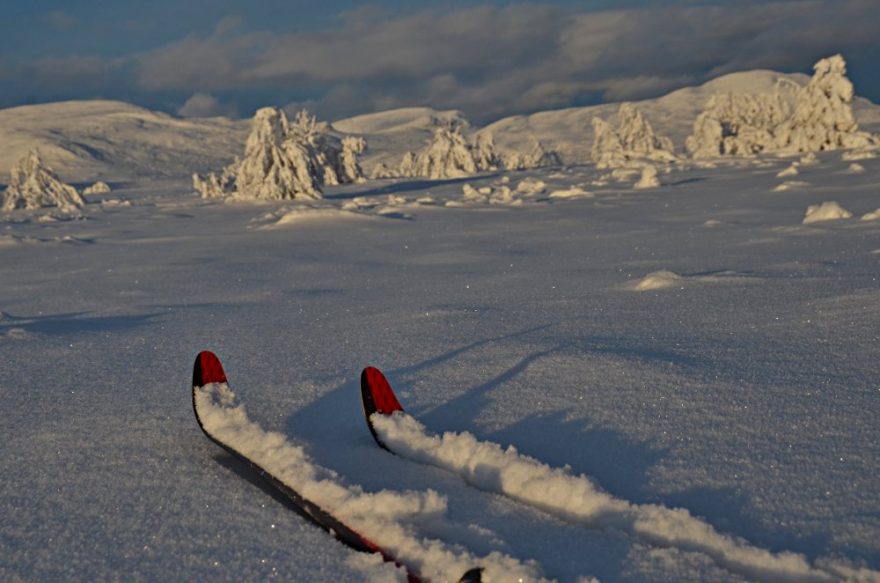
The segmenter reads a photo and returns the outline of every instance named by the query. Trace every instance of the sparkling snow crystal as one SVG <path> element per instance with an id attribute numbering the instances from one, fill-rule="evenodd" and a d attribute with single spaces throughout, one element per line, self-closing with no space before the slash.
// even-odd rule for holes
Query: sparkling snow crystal
<path id="1" fill-rule="evenodd" d="M 36 209 L 46 207 L 57 207 L 63 210 L 68 211 L 84 206 L 84 201 L 75 188 L 61 181 L 51 169 L 43 165 L 37 151 L 33 149 L 12 168 L 9 185 L 3 194 L 2 211 L 9 211 L 20 209 Z"/>

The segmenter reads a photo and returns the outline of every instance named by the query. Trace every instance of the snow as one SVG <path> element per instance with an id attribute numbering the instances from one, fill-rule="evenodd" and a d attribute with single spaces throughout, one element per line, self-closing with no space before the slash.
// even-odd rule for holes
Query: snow
<path id="1" fill-rule="evenodd" d="M 250 124 L 219 119 L 179 120 L 115 102 L 46 104 L 0 111 L 0 169 L 6 171 L 35 145 L 58 176 L 80 188 L 102 179 L 114 188 L 71 215 L 55 209 L 20 209 L 0 215 L 0 436 L 0 580 L 192 580 L 399 581 L 399 571 L 340 545 L 284 506 L 250 471 L 204 437 L 193 418 L 189 381 L 193 357 L 204 348 L 219 353 L 251 420 L 338 477 L 344 491 L 403 493 L 405 500 L 426 502 L 429 489 L 445 500 L 445 512 L 401 519 L 417 541 L 433 540 L 460 556 L 502 554 L 564 583 L 594 578 L 607 583 L 756 580 L 767 568 L 808 569 L 836 580 L 877 581 L 880 568 L 880 450 L 877 442 L 880 306 L 877 282 L 879 160 L 873 148 L 818 152 L 809 166 L 796 155 L 717 158 L 658 166 L 661 188 L 634 191 L 641 167 L 611 174 L 591 163 L 592 117 L 611 119 L 618 104 L 537 113 L 491 124 L 497 152 L 528 151 L 533 138 L 561 155 L 566 166 L 480 173 L 464 178 L 403 178 L 321 185 L 322 199 L 238 204 L 194 195 L 190 175 L 220 169 L 242 154 Z M 468 433 L 481 442 L 502 443 L 574 480 L 584 475 L 610 506 L 695 528 L 702 547 L 646 533 L 633 521 L 589 529 L 508 498 L 476 489 L 450 473 L 391 455 L 374 446 L 359 405 L 358 374 L 370 363 L 385 369 L 411 414 L 433 432 Z M 671 137 L 679 150 L 710 94 L 731 92 L 768 93 L 780 77 L 805 86 L 809 79 L 760 70 L 741 73 L 635 105 L 659 134 Z M 369 147 L 358 159 L 366 175 L 380 161 L 395 168 L 405 151 L 417 151 L 438 126 L 422 121 L 376 133 L 336 124 L 315 126 L 322 135 L 364 137 Z M 806 206 L 834 199 L 852 219 L 801 225 Z M 878 108 L 855 97 L 852 108 L 860 130 L 877 132 Z M 633 288 L 662 270 L 675 275 L 673 286 L 637 291 Z M 561 198 L 554 191 L 587 190 L 593 197 Z M 797 160 L 799 176 L 775 177 Z M 483 200 L 464 203 L 464 183 Z M 802 181 L 796 188 L 771 192 L 790 178 Z M 518 186 L 541 184 L 533 195 Z M 847 172 L 856 160 L 865 172 Z"/>
<path id="2" fill-rule="evenodd" d="M 112 191 L 111 187 L 104 181 L 97 181 L 90 186 L 83 189 L 82 194 L 86 196 L 103 194 L 107 194 Z"/>
<path id="3" fill-rule="evenodd" d="M 692 516 L 687 510 L 671 508 L 656 504 L 634 505 L 603 492 L 594 482 L 584 475 L 575 476 L 565 469 L 553 468 L 533 458 L 519 454 L 513 446 L 504 448 L 494 443 L 479 440 L 469 433 L 446 432 L 441 437 L 427 434 L 424 426 L 411 416 L 399 412 L 389 416 L 375 414 L 370 418 L 380 440 L 392 450 L 410 459 L 439 467 L 459 475 L 467 482 L 481 489 L 502 494 L 540 509 L 563 520 L 589 528 L 618 529 L 652 544 L 705 553 L 724 567 L 736 573 L 762 581 L 834 581 L 831 573 L 810 566 L 803 556 L 787 552 L 774 554 L 721 534 L 703 521 Z"/>
<path id="4" fill-rule="evenodd" d="M 594 118 L 592 122 L 594 134 L 592 158 L 598 168 L 616 168 L 629 165 L 634 161 L 647 160 L 673 162 L 677 159 L 672 152 L 673 148 L 672 141 L 668 138 L 656 135 L 651 125 L 636 107 L 628 103 L 622 103 L 617 113 L 618 124 L 616 128 L 600 118 Z"/>
<path id="5" fill-rule="evenodd" d="M 654 165 L 646 164 L 642 168 L 639 180 L 632 186 L 636 189 L 656 188 L 660 186 L 660 182 L 657 169 Z"/>
<path id="6" fill-rule="evenodd" d="M 859 129 L 853 110 L 854 89 L 846 74 L 846 64 L 841 54 L 818 60 L 814 67 L 815 73 L 808 83 L 802 87 L 787 81 L 778 82 L 771 93 L 733 93 L 713 95 L 707 103 L 705 111 L 696 118 L 692 135 L 687 139 L 687 147 L 696 159 L 722 155 L 747 156 L 763 152 L 810 152 L 841 149 L 862 149 L 878 146 L 878 138 Z"/>
<path id="7" fill-rule="evenodd" d="M 819 204 L 811 205 L 807 208 L 803 222 L 805 224 L 851 218 L 853 213 L 843 208 L 837 201 L 828 201 Z"/>
<path id="8" fill-rule="evenodd" d="M 302 448 L 289 442 L 282 433 L 265 431 L 250 419 L 243 405 L 238 403 L 236 396 L 226 383 L 210 383 L 206 386 L 194 388 L 194 406 L 204 430 L 211 436 L 234 449 L 282 482 L 388 552 L 426 578 L 434 580 L 456 580 L 466 571 L 476 566 L 484 567 L 484 577 L 487 582 L 508 580 L 539 581 L 544 580 L 534 565 L 525 564 L 498 552 L 482 557 L 458 551 L 439 541 L 417 537 L 407 525 L 410 520 L 422 523 L 441 520 L 447 509 L 447 500 L 434 491 L 400 493 L 387 490 L 372 493 L 365 492 L 359 487 L 345 486 L 335 473 L 314 464 Z"/>
<path id="9" fill-rule="evenodd" d="M 81 208 L 85 203 L 75 188 L 65 183 L 49 168 L 44 165 L 37 150 L 32 150 L 12 168 L 10 181 L 2 195 L 3 201 L 0 210 L 7 212 L 19 209 L 36 209 L 54 207 L 67 212 Z"/>

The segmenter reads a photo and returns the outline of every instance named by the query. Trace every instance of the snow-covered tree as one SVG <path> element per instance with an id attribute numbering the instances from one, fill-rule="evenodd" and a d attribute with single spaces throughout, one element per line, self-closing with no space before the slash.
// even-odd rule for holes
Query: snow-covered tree
<path id="1" fill-rule="evenodd" d="M 818 61 L 814 66 L 814 74 L 807 86 L 797 94 L 791 118 L 777 134 L 777 149 L 801 152 L 831 150 L 845 148 L 859 148 L 878 143 L 876 138 L 865 132 L 859 131 L 852 109 L 854 94 L 853 84 L 846 76 L 846 62 L 840 54 Z"/>
<path id="2" fill-rule="evenodd" d="M 761 94 L 737 94 L 715 95 L 710 98 L 705 109 L 695 121 L 693 134 L 687 139 L 687 148 L 695 158 L 728 155 L 742 156 L 768 152 L 781 153 L 810 152 L 843 148 L 861 148 L 878 144 L 877 138 L 859 130 L 852 111 L 853 85 L 846 76 L 846 65 L 842 56 L 836 55 L 817 62 L 814 66 L 815 74 L 806 86 L 799 87 L 790 82 L 779 82 L 773 92 Z"/>
<path id="3" fill-rule="evenodd" d="M 68 212 L 84 206 L 84 201 L 75 188 L 65 183 L 48 167 L 43 165 L 37 150 L 32 150 L 11 169 L 10 181 L 3 195 L 2 210 L 7 211 L 18 209 L 35 209 L 47 207 L 56 207 Z"/>
<path id="4" fill-rule="evenodd" d="M 673 152 L 673 144 L 669 138 L 656 135 L 652 127 L 637 108 L 628 103 L 622 103 L 617 114 L 618 124 L 616 128 L 606 121 L 597 118 L 593 118 L 594 140 L 591 153 L 598 168 L 614 168 L 628 165 L 631 161 L 648 160 L 663 162 L 673 162 L 676 158 Z"/>
<path id="5" fill-rule="evenodd" d="M 401 176 L 420 176 L 433 179 L 462 177 L 475 174 L 478 170 L 471 148 L 463 136 L 459 127 L 440 127 L 435 130 L 433 139 L 424 149 L 417 153 L 407 152 L 402 160 L 399 172 Z"/>
<path id="6" fill-rule="evenodd" d="M 476 134 L 472 146 L 472 154 L 478 170 L 483 171 L 496 171 L 501 165 L 501 161 L 496 150 L 493 134 L 489 131 L 484 131 Z"/>
<path id="7" fill-rule="evenodd" d="M 308 112 L 300 111 L 291 123 L 282 110 L 268 106 L 256 112 L 243 157 L 226 167 L 218 178 L 213 172 L 204 178 L 193 175 L 193 186 L 205 198 L 232 196 L 236 198 L 262 200 L 317 199 L 322 197 L 321 186 L 364 180 L 357 157 L 367 146 L 363 138 L 353 138 L 345 146 L 345 141 L 329 133 Z"/>
<path id="8" fill-rule="evenodd" d="M 561 160 L 557 152 L 553 150 L 547 150 L 540 141 L 533 139 L 531 150 L 525 153 L 517 151 L 510 152 L 504 157 L 503 166 L 509 170 L 521 170 L 557 166 L 562 164 Z"/>

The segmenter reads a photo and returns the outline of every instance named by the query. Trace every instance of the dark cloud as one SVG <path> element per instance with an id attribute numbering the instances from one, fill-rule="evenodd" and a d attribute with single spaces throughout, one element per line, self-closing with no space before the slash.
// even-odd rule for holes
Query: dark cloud
<path id="1" fill-rule="evenodd" d="M 48 87 L 56 77 L 61 86 L 69 86 L 71 77 L 80 79 L 83 97 L 91 87 L 106 90 L 114 80 L 146 102 L 158 95 L 178 100 L 173 110 L 196 94 L 225 95 L 224 104 L 234 97 L 243 113 L 261 103 L 309 103 L 325 118 L 410 105 L 463 109 L 471 118 L 484 121 L 504 115 L 609 100 L 635 99 L 657 95 L 731 71 L 759 68 L 806 72 L 817 58 L 841 51 L 848 59 L 854 72 L 870 81 L 858 91 L 876 99 L 880 94 L 875 59 L 880 43 L 876 34 L 876 0 L 814 0 L 781 2 L 736 2 L 696 6 L 690 3 L 590 12 L 534 3 L 423 11 L 395 17 L 374 7 L 345 13 L 334 26 L 317 31 L 284 33 L 252 30 L 239 18 L 224 19 L 208 34 L 192 35 L 150 51 L 110 60 L 96 57 L 68 57 L 45 59 L 14 68 L 33 87 Z M 194 111 L 208 103 L 203 99 L 190 104 Z"/>

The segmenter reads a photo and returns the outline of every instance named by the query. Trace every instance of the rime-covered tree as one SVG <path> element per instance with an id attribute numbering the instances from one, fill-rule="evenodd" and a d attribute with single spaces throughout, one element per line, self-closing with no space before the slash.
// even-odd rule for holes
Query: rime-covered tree
<path id="1" fill-rule="evenodd" d="M 2 211 L 9 211 L 20 209 L 35 209 L 49 207 L 56 207 L 65 211 L 70 211 L 84 206 L 84 201 L 75 188 L 65 183 L 49 168 L 43 164 L 37 150 L 32 150 L 11 169 L 10 181 L 2 197 Z"/>
<path id="2" fill-rule="evenodd" d="M 345 141 L 327 132 L 308 112 L 299 111 L 290 122 L 284 112 L 277 108 L 269 107 L 257 110 L 252 125 L 252 129 L 246 143 L 244 156 L 226 167 L 219 177 L 212 173 L 205 178 L 193 175 L 193 187 L 206 198 L 231 196 L 236 198 L 262 200 L 309 200 L 322 198 L 321 186 L 363 180 L 357 157 L 367 146 L 363 138 L 353 138 L 345 146 Z"/>
<path id="3" fill-rule="evenodd" d="M 673 145 L 670 139 L 656 135 L 651 125 L 638 109 L 628 103 L 622 103 L 617 114 L 617 128 L 598 118 L 593 118 L 594 140 L 591 153 L 594 160 L 599 168 L 614 168 L 624 166 L 633 161 L 646 160 L 665 162 L 672 162 L 676 159 L 673 153 Z"/>

